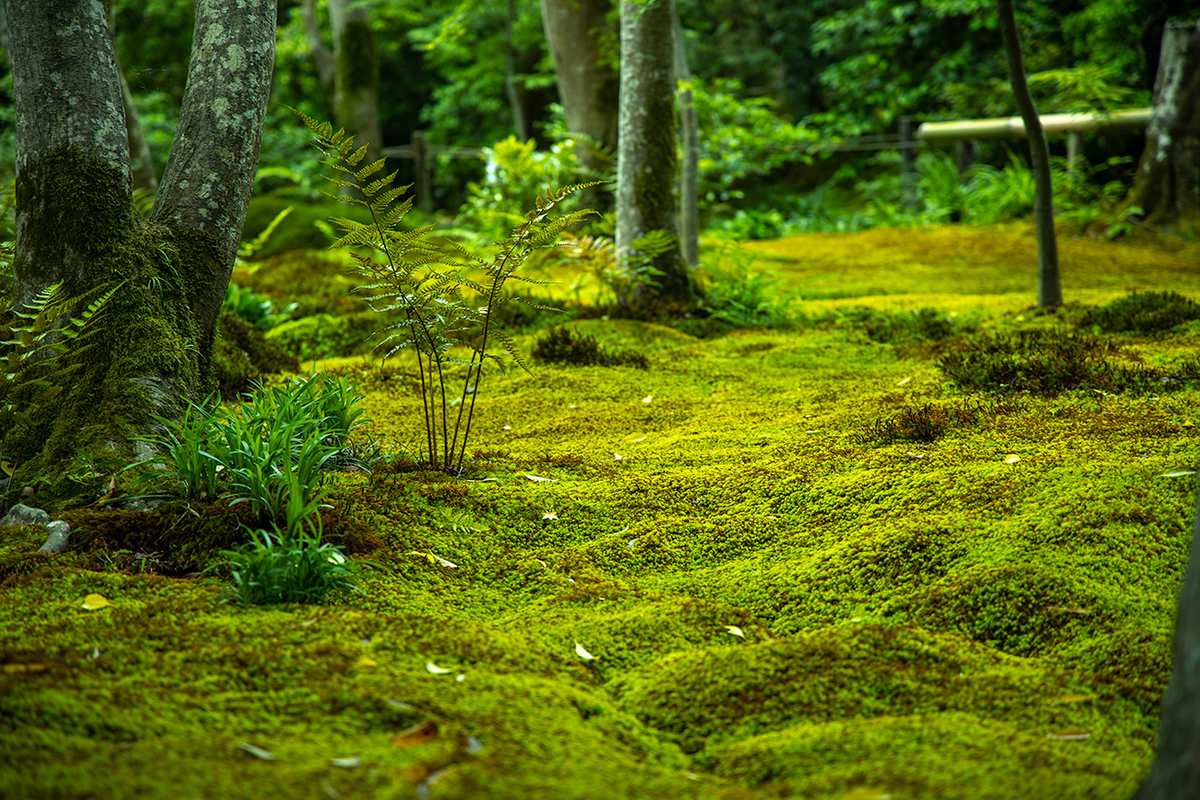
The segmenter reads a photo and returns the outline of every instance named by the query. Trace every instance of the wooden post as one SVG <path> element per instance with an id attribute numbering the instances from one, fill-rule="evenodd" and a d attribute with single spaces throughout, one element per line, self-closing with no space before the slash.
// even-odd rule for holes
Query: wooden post
<path id="1" fill-rule="evenodd" d="M 916 184 L 915 149 L 916 145 L 913 122 L 910 116 L 905 115 L 898 118 L 899 133 L 901 142 L 903 189 L 905 197 L 905 203 L 910 207 L 915 207 L 917 203 L 916 192 Z"/>
<path id="2" fill-rule="evenodd" d="M 975 141 L 967 139 L 956 142 L 956 161 L 960 179 L 961 180 L 965 178 L 966 174 L 975 163 L 976 145 Z"/>
<path id="3" fill-rule="evenodd" d="M 412 133 L 411 141 L 414 161 L 414 171 L 416 187 L 416 193 L 419 209 L 426 214 L 432 213 L 433 206 L 432 202 L 431 183 L 428 160 L 428 156 L 424 131 L 417 130 Z"/>
<path id="4" fill-rule="evenodd" d="M 1077 163 L 1082 156 L 1083 146 L 1083 133 L 1079 131 L 1070 131 L 1068 135 L 1068 170 L 1073 173 L 1077 172 L 1081 166 Z"/>

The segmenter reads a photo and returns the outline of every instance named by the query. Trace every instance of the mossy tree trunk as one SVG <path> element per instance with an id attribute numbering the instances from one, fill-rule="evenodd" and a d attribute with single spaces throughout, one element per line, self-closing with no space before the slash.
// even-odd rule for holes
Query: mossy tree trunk
<path id="1" fill-rule="evenodd" d="M 1149 223 L 1160 225 L 1182 224 L 1192 228 L 1200 227 L 1200 22 L 1192 23 L 1169 23 L 1164 30 L 1161 54 L 1155 85 L 1154 111 L 1146 132 L 1147 140 L 1128 205 L 1139 207 Z"/>
<path id="2" fill-rule="evenodd" d="M 613 32 L 605 14 L 612 8 L 612 0 L 542 0 L 541 7 L 546 40 L 554 66 L 559 94 L 569 130 L 583 138 L 576 147 L 577 161 L 586 180 L 604 179 L 611 175 L 614 165 L 613 159 L 617 150 L 619 77 L 612 58 L 604 52 L 605 37 Z M 606 211 L 606 196 L 593 189 L 583 192 L 581 206 Z"/>
<path id="3" fill-rule="evenodd" d="M 10 430 L 3 445 L 6 458 L 18 457 L 27 467 L 23 474 L 41 476 L 46 503 L 71 492 L 62 467 L 79 448 L 97 454 L 131 451 L 131 437 L 150 431 L 152 414 L 174 416 L 181 397 L 200 399 L 215 387 L 210 362 L 217 319 L 235 259 L 258 158 L 274 59 L 276 7 L 274 0 L 198 0 L 194 39 L 182 109 L 171 153 L 150 218 L 142 219 L 132 204 L 129 145 L 120 83 L 103 2 L 99 0 L 7 0 L 15 101 L 17 158 L 14 304 L 26 305 L 46 287 L 61 282 L 67 295 L 87 300 L 110 286 L 120 287 L 94 323 L 86 354 L 67 388 L 47 407 L 32 409 L 38 427 L 18 440 Z"/>
<path id="4" fill-rule="evenodd" d="M 1170 682 L 1163 702 L 1156 755 L 1148 778 L 1135 796 L 1135 800 L 1191 800 L 1200 786 L 1200 490 L 1198 490 L 1187 569 L 1179 596 L 1174 649 L 1174 666 Z"/>
<path id="5" fill-rule="evenodd" d="M 661 230 L 675 238 L 676 244 L 653 259 L 658 287 L 652 291 L 644 286 L 634 291 L 634 303 L 644 303 L 652 296 L 670 300 L 690 301 L 693 297 L 692 281 L 678 245 L 677 198 L 674 189 L 678 159 L 675 105 L 675 72 L 673 22 L 673 0 L 621 0 L 621 44 L 616 245 L 619 258 L 631 262 L 632 242 L 652 231 Z"/>
<path id="6" fill-rule="evenodd" d="M 1062 295 L 1054 220 L 1052 182 L 1048 147 L 1035 104 L 1030 94 L 1026 80 L 1020 43 L 1013 11 L 1012 0 L 997 0 L 999 25 L 1005 49 L 1008 70 L 1015 100 L 1024 123 L 1030 147 L 1031 164 L 1035 180 L 1035 200 L 1034 209 L 1038 247 L 1038 305 L 1044 307 L 1062 305 Z"/>

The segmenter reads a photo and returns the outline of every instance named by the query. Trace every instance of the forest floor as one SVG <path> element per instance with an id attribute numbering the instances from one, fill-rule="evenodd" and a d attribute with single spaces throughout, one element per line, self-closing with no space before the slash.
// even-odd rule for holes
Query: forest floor
<path id="1" fill-rule="evenodd" d="M 1147 237 L 1124 243 L 1062 238 L 1063 312 L 1034 314 L 1036 255 L 1029 225 L 811 235 L 744 245 L 819 324 L 699 339 L 660 324 L 582 319 L 565 324 L 610 346 L 646 354 L 649 369 L 542 364 L 485 380 L 472 433 L 473 481 L 396 470 L 331 476 L 336 515 L 374 544 L 362 591 L 323 606 L 241 607 L 220 604 L 222 580 L 138 574 L 137 553 L 88 552 L 86 534 L 61 556 L 33 557 L 45 534 L 38 528 L 0 529 L 0 797 L 79 798 L 804 798 L 839 800 L 1127 798 L 1151 764 L 1160 698 L 1170 674 L 1175 599 L 1190 540 L 1200 389 L 1165 378 L 1134 393 L 1094 388 L 1010 395 L 957 388 L 936 362 L 969 335 L 1048 331 L 1047 337 L 1077 341 L 1086 311 L 1137 290 L 1175 291 L 1200 300 L 1200 245 Z M 377 440 L 396 449 L 419 440 L 420 406 L 403 367 L 352 357 L 321 362 L 319 369 L 356 378 Z M 1159 335 L 1106 335 L 1124 349 L 1082 355 L 1117 367 L 1171 370 L 1200 351 L 1200 320 Z M 927 307 L 956 322 L 939 342 L 905 339 L 908 312 Z M 872 307 L 895 328 L 881 338 L 850 307 Z M 941 435 L 920 442 L 921 424 Z M 110 604 L 85 609 L 91 593 Z"/>

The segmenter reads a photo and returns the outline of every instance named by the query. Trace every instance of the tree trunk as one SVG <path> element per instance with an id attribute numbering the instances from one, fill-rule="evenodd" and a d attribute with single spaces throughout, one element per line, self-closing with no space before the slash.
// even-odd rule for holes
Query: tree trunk
<path id="1" fill-rule="evenodd" d="M 334 39 L 335 81 L 334 105 L 336 125 L 355 137 L 357 145 L 368 145 L 364 163 L 370 163 L 381 157 L 382 137 L 379 113 L 379 67 L 375 38 L 366 6 L 352 0 L 330 0 L 329 7 Z"/>
<path id="2" fill-rule="evenodd" d="M 126 130 L 132 159 L 131 170 L 132 185 L 134 189 L 144 189 L 152 193 L 157 192 L 158 184 L 151 151 L 144 134 L 132 95 L 123 72 L 118 63 L 118 75 L 121 87 Z"/>
<path id="3" fill-rule="evenodd" d="M 119 287 L 95 321 L 89 349 L 65 390 L 46 407 L 31 409 L 37 428 L 20 438 L 10 429 L 3 442 L 5 456 L 17 456 L 44 486 L 37 492 L 48 503 L 72 491 L 61 466 L 81 447 L 95 456 L 107 453 L 129 454 L 130 438 L 150 430 L 151 414 L 173 416 L 181 396 L 199 399 L 215 387 L 210 362 L 217 318 L 234 262 L 258 158 L 273 65 L 276 13 L 274 0 L 198 0 L 194 41 L 183 107 L 172 151 L 149 222 L 135 212 L 131 199 L 129 142 L 125 125 L 121 87 L 103 4 L 98 0 L 6 0 L 11 27 L 17 149 L 17 233 L 14 261 L 14 303 L 26 305 L 47 286 L 61 282 L 67 295 L 87 302 L 107 288 Z"/>
<path id="4" fill-rule="evenodd" d="M 699 262 L 698 172 L 699 146 L 698 116 L 693 101 L 693 91 L 689 88 L 682 88 L 679 94 L 681 137 L 683 159 L 680 172 L 680 223 L 682 251 L 685 263 L 689 266 L 696 266 Z M 684 85 L 691 81 L 684 44 L 683 31 L 677 10 L 673 16 L 673 30 L 676 80 Z"/>
<path id="5" fill-rule="evenodd" d="M 1156 755 L 1149 776 L 1135 796 L 1135 800 L 1191 800 L 1200 786 L 1200 490 L 1198 490 L 1187 569 L 1179 596 L 1174 651 L 1174 670 L 1163 701 Z"/>
<path id="6" fill-rule="evenodd" d="M 1164 30 L 1161 54 L 1155 86 L 1154 110 L 1146 133 L 1147 139 L 1129 205 L 1139 207 L 1149 223 L 1168 226 L 1182 220 L 1194 226 L 1200 225 L 1200 23 L 1169 23 Z"/>
<path id="7" fill-rule="evenodd" d="M 678 160 L 676 134 L 673 28 L 673 0 L 621 0 L 621 51 L 616 244 L 618 255 L 629 270 L 634 270 L 633 242 L 651 231 L 662 230 L 676 239 L 675 245 L 654 258 L 651 264 L 661 273 L 655 277 L 658 287 L 635 286 L 633 300 L 641 304 L 653 296 L 674 300 L 690 300 L 694 296 L 689 273 L 679 248 L 674 185 Z"/>
<path id="8" fill-rule="evenodd" d="M 559 94 L 569 130 L 581 139 L 576 148 L 576 155 L 583 179 L 588 181 L 610 178 L 615 165 L 614 160 L 617 149 L 619 74 L 603 51 L 603 35 L 610 28 L 605 15 L 612 6 L 612 0 L 542 0 L 543 22 L 550 55 L 554 64 Z M 580 202 L 582 206 L 605 211 L 607 195 L 594 189 L 583 192 Z"/>
<path id="9" fill-rule="evenodd" d="M 336 89 L 335 84 L 335 63 L 332 51 L 325 44 L 316 17 L 315 0 L 302 0 L 301 13 L 310 49 L 310 53 L 326 96 L 332 106 Z"/>
<path id="10" fill-rule="evenodd" d="M 1009 75 L 1015 99 L 1024 123 L 1030 147 L 1032 168 L 1035 180 L 1035 214 L 1038 248 L 1038 305 L 1042 307 L 1062 305 L 1062 296 L 1054 221 L 1052 183 L 1048 147 L 1036 108 L 1028 89 L 1011 0 L 997 0 L 999 24 L 1005 48 Z"/>
<path id="11" fill-rule="evenodd" d="M 524 90 L 517 80 L 516 71 L 515 54 L 513 40 L 513 29 L 516 17 L 516 5 L 515 0 L 508 0 L 508 5 L 504 37 L 505 51 L 505 88 L 513 119 L 514 134 L 518 140 L 524 142 L 529 139 L 529 131 L 524 108 Z"/>

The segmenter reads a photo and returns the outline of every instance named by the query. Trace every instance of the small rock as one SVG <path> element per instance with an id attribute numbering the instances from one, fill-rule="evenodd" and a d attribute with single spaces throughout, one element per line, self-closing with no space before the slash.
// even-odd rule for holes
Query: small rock
<path id="1" fill-rule="evenodd" d="M 17 525 L 23 526 L 30 525 L 44 525 L 49 523 L 51 519 L 46 511 L 21 504 L 17 504 L 10 509 L 0 521 L 0 526 Z"/>
<path id="2" fill-rule="evenodd" d="M 43 545 L 39 548 L 38 552 L 53 553 L 58 553 L 65 549 L 68 543 L 70 528 L 69 524 L 63 521 L 54 521 L 46 525 L 47 538 Z"/>

